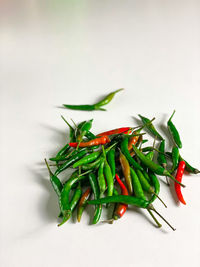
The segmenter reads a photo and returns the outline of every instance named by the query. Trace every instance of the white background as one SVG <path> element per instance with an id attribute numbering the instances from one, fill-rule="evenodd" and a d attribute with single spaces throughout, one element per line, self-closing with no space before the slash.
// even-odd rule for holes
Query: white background
<path id="1" fill-rule="evenodd" d="M 180 131 L 183 144 L 181 154 L 195 166 L 200 167 L 199 153 L 200 149 L 199 135 L 200 129 L 199 115 L 200 85 L 200 1 L 185 1 L 115 1 L 88 1 L 80 0 L 66 1 L 62 0 L 38 1 L 31 0 L 11 2 L 1 0 L 0 5 L 1 12 L 0 17 L 1 24 L 0 35 L 0 86 L 1 133 L 0 144 L 1 173 L 0 190 L 0 263 L 2 267 L 83 266 L 91 267 L 106 266 L 200 266 L 200 248 L 199 244 L 200 232 L 200 176 L 185 175 L 183 182 L 187 185 L 183 192 L 187 205 L 178 205 L 168 187 L 161 183 L 161 195 L 168 205 L 166 210 L 157 200 L 154 206 L 178 229 L 174 232 L 163 223 L 163 229 L 155 229 L 147 213 L 130 210 L 123 218 L 112 225 L 104 224 L 93 226 L 89 225 L 90 219 L 88 212 L 84 213 L 81 224 L 70 221 L 58 229 L 57 225 L 58 206 L 56 197 L 49 182 L 48 174 L 43 164 L 43 158 L 48 158 L 65 142 L 67 129 L 60 117 L 61 113 L 68 119 L 73 118 L 76 122 L 86 119 L 94 118 L 93 128 L 96 133 L 103 130 L 123 126 L 135 125 L 136 121 L 132 117 L 140 113 L 149 117 L 156 117 L 155 123 L 166 138 L 162 125 L 166 125 L 167 119 L 174 109 L 177 111 L 173 120 Z M 121 87 L 126 88 L 124 92 L 118 94 L 107 107 L 108 112 L 85 112 L 65 110 L 57 107 L 64 103 L 84 104 L 94 102 L 107 93 Z"/>

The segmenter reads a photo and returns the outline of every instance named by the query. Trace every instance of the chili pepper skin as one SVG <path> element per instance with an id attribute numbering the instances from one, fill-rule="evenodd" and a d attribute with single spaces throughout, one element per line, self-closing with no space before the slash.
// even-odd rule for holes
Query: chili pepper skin
<path id="1" fill-rule="evenodd" d="M 105 157 L 104 166 L 104 173 L 107 184 L 107 196 L 112 196 L 113 194 L 114 182 L 112 172 L 110 167 Z"/>
<path id="2" fill-rule="evenodd" d="M 141 161 L 143 164 L 147 166 L 150 170 L 159 175 L 163 176 L 167 176 L 171 178 L 173 180 L 181 184 L 181 186 L 185 187 L 184 185 L 177 181 L 176 180 L 170 173 L 161 166 L 152 161 L 148 159 L 146 159 L 145 155 L 141 152 L 140 151 L 138 148 L 133 145 L 133 149 L 135 152 L 137 156 Z"/>
<path id="3" fill-rule="evenodd" d="M 178 147 L 174 146 L 172 150 L 172 161 L 173 165 L 171 171 L 169 172 L 173 173 L 176 168 L 178 167 L 179 159 L 179 151 Z"/>
<path id="4" fill-rule="evenodd" d="M 75 130 L 67 121 L 64 117 L 64 116 L 61 115 L 61 117 L 65 122 L 68 126 L 70 131 L 69 133 L 70 141 L 71 142 L 75 142 L 76 139 Z"/>
<path id="5" fill-rule="evenodd" d="M 113 178 L 114 180 L 116 168 L 115 159 L 115 150 L 113 147 L 107 154 L 107 159 L 109 166 L 110 166 Z"/>
<path id="6" fill-rule="evenodd" d="M 160 139 L 161 140 L 163 140 L 163 138 L 158 132 L 155 128 L 154 126 L 148 118 L 144 117 L 139 114 L 138 116 L 140 117 L 143 123 L 144 125 L 145 123 L 145 126 L 153 135 L 154 136 Z"/>
<path id="7" fill-rule="evenodd" d="M 106 189 L 106 183 L 104 175 L 104 160 L 102 160 L 99 167 L 98 172 L 98 181 L 100 192 L 100 197 L 102 196 Z"/>
<path id="8" fill-rule="evenodd" d="M 80 222 L 81 220 L 82 215 L 85 208 L 87 204 L 87 200 L 89 199 L 91 192 L 91 187 L 89 187 L 82 195 L 80 199 L 78 204 L 77 215 L 77 221 Z"/>
<path id="9" fill-rule="evenodd" d="M 95 151 L 97 152 L 94 152 L 82 158 L 74 164 L 73 163 L 73 168 L 76 168 L 85 164 L 87 164 L 94 161 L 99 157 L 101 153 L 100 151 Z"/>
<path id="10" fill-rule="evenodd" d="M 114 196 L 109 196 L 102 198 L 94 200 L 90 200 L 86 202 L 89 204 L 93 204 L 95 205 L 99 204 L 114 203 L 122 203 L 130 205 L 132 205 L 143 208 L 147 208 L 149 206 L 150 202 L 136 197 L 123 195 L 112 195 Z"/>
<path id="11" fill-rule="evenodd" d="M 106 105 L 112 100 L 116 93 L 120 92 L 121 91 L 125 89 L 121 88 L 119 89 L 114 91 L 110 93 L 104 98 L 100 101 L 95 104 L 95 107 L 98 108 L 102 106 Z"/>
<path id="12" fill-rule="evenodd" d="M 71 214 L 71 208 L 69 199 L 69 195 L 72 187 L 75 183 L 83 179 L 85 179 L 86 176 L 74 176 L 76 177 L 71 177 L 64 185 L 59 198 L 60 208 L 63 215 L 63 219 L 61 223 L 57 226 L 61 226 L 63 224 L 70 218 Z"/>
<path id="13" fill-rule="evenodd" d="M 105 144 L 110 142 L 110 138 L 109 140 L 108 136 L 101 136 L 103 137 L 96 138 L 91 140 L 87 142 L 83 142 L 79 143 L 78 142 L 70 143 L 69 144 L 70 147 L 74 147 L 76 148 L 79 144 L 79 147 L 86 147 L 97 146 Z"/>
<path id="14" fill-rule="evenodd" d="M 123 173 L 129 194 L 132 195 L 133 193 L 133 187 L 132 183 L 131 174 L 130 166 L 128 161 L 122 152 L 120 150 L 120 154 L 119 158 Z"/>
<path id="15" fill-rule="evenodd" d="M 113 98 L 116 93 L 124 89 L 119 89 L 109 94 L 104 98 L 100 101 L 95 104 L 91 105 L 75 105 L 63 104 L 64 107 L 69 109 L 78 110 L 89 111 L 100 110 L 104 111 L 106 110 L 100 107 L 107 104 L 113 99 Z"/>
<path id="16" fill-rule="evenodd" d="M 80 130 L 79 136 L 78 134 L 77 139 L 79 142 L 83 140 L 82 139 L 88 132 L 91 128 L 92 126 L 93 119 L 90 120 L 85 122 L 84 122 L 82 126 L 81 125 L 79 132 Z"/>
<path id="17" fill-rule="evenodd" d="M 56 157 L 60 157 L 64 155 L 69 151 L 70 147 L 68 143 L 64 146 L 64 147 L 59 150 L 55 157 L 56 159 Z"/>
<path id="18" fill-rule="evenodd" d="M 97 136 L 103 136 L 107 135 L 107 136 L 116 134 L 125 133 L 132 128 L 130 127 L 121 127 L 123 128 L 119 128 L 111 130 L 104 132 L 98 134 Z"/>
<path id="19" fill-rule="evenodd" d="M 98 199 L 100 195 L 99 189 L 96 177 L 94 173 L 90 173 L 89 175 L 89 179 L 92 190 L 94 195 L 94 199 Z M 92 223 L 95 224 L 99 221 L 102 211 L 102 205 L 100 204 L 98 205 L 96 205 L 95 210 L 93 221 Z"/>
<path id="20" fill-rule="evenodd" d="M 51 183 L 54 189 L 54 190 L 58 196 L 59 197 L 63 188 L 63 186 L 61 182 L 57 176 L 53 174 L 49 167 L 49 166 L 46 159 L 45 160 L 45 161 L 47 168 L 48 169 Z"/>
<path id="21" fill-rule="evenodd" d="M 78 203 L 78 202 L 81 197 L 82 192 L 80 184 L 80 182 L 77 188 L 76 188 L 74 193 L 70 202 L 70 206 L 71 212 L 73 211 Z"/>
<path id="22" fill-rule="evenodd" d="M 180 148 L 182 148 L 182 144 L 179 133 L 178 132 L 175 126 L 172 122 L 172 119 L 175 113 L 175 109 L 173 113 L 174 114 L 172 114 L 167 123 L 169 131 L 171 134 L 176 145 Z"/>
<path id="23" fill-rule="evenodd" d="M 176 177 L 176 181 L 177 179 L 180 183 L 182 181 L 182 177 L 184 172 L 185 166 L 186 165 L 184 161 L 180 161 L 178 167 Z M 179 184 L 175 182 L 175 188 L 176 194 L 180 202 L 184 204 L 185 206 L 186 204 L 186 203 L 182 195 L 181 188 Z"/>
<path id="24" fill-rule="evenodd" d="M 154 151 L 150 151 L 144 156 L 148 159 L 151 160 L 153 160 L 154 155 Z"/>
<path id="25" fill-rule="evenodd" d="M 166 169 L 167 165 L 167 161 L 165 155 L 164 156 L 165 150 L 165 140 L 162 140 L 159 147 L 159 151 L 163 153 L 158 153 L 158 157 L 157 160 L 160 165 L 165 169 Z"/>
<path id="26" fill-rule="evenodd" d="M 102 159 L 102 157 L 100 157 L 95 160 L 95 161 L 81 166 L 82 170 L 87 171 L 85 170 L 98 169 L 99 165 L 100 166 Z"/>
<path id="27" fill-rule="evenodd" d="M 128 149 L 128 139 L 126 136 L 121 143 L 121 150 L 124 155 L 127 159 L 130 165 L 131 165 L 135 168 L 138 169 L 143 170 L 142 166 L 139 165 L 131 156 Z"/>
<path id="28" fill-rule="evenodd" d="M 76 154 L 70 158 L 64 163 L 60 166 L 58 168 L 55 173 L 55 175 L 57 175 L 69 167 L 74 163 L 79 160 L 85 155 L 87 154 L 87 151 L 85 150 L 83 151 L 82 151 Z"/>
<path id="29" fill-rule="evenodd" d="M 126 211 L 128 206 L 127 204 L 119 203 L 115 209 L 113 218 L 116 220 L 117 220 L 117 219 L 122 217 Z M 122 196 L 123 195 L 128 195 L 128 191 L 127 189 L 117 174 L 115 176 L 118 183 L 121 189 Z"/>
<path id="30" fill-rule="evenodd" d="M 130 171 L 131 169 L 131 174 L 133 186 L 133 189 L 136 197 L 140 198 L 144 200 L 146 200 L 146 198 L 143 191 L 139 178 L 135 171 L 131 168 Z"/>

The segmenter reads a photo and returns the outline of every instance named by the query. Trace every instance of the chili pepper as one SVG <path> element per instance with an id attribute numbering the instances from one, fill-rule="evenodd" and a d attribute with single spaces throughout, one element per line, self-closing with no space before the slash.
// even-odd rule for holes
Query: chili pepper
<path id="1" fill-rule="evenodd" d="M 73 211 L 78 203 L 80 198 L 81 198 L 82 190 L 81 191 L 80 181 L 76 189 L 75 190 L 75 191 L 70 202 L 70 206 L 71 212 Z"/>
<path id="2" fill-rule="evenodd" d="M 178 147 L 174 146 L 172 150 L 172 164 L 173 162 L 172 168 L 170 172 L 173 173 L 176 168 L 178 167 L 179 157 L 179 151 Z"/>
<path id="3" fill-rule="evenodd" d="M 120 150 L 120 156 L 119 158 L 123 173 L 129 194 L 132 195 L 133 191 L 132 178 L 131 180 L 130 166 L 128 161 L 122 152 Z"/>
<path id="4" fill-rule="evenodd" d="M 57 195 L 60 196 L 61 192 L 63 188 L 63 186 L 61 182 L 57 176 L 52 173 L 52 171 L 51 171 L 46 159 L 45 160 L 45 161 L 47 168 L 48 169 L 51 183 Z"/>
<path id="5" fill-rule="evenodd" d="M 151 160 L 153 160 L 154 155 L 154 151 L 150 151 L 144 156 L 148 159 Z"/>
<path id="6" fill-rule="evenodd" d="M 132 148 L 132 144 L 134 144 L 135 145 L 138 141 L 140 136 L 138 135 L 134 136 L 133 136 L 129 139 L 128 146 L 128 150 L 131 150 Z M 137 135 L 137 132 L 136 133 Z"/>
<path id="7" fill-rule="evenodd" d="M 162 140 L 159 147 L 159 151 L 157 160 L 160 165 L 165 169 L 166 169 L 167 165 L 167 163 L 165 155 L 164 156 L 165 150 L 165 140 Z M 160 153 L 161 152 L 163 153 Z"/>
<path id="8" fill-rule="evenodd" d="M 184 161 L 186 165 L 185 168 L 186 171 L 190 173 L 196 174 L 200 173 L 200 171 L 197 169 L 193 167 L 185 160 L 179 155 L 179 161 Z"/>
<path id="9" fill-rule="evenodd" d="M 100 156 L 100 157 L 95 160 L 95 161 L 81 166 L 82 170 L 87 171 L 85 170 L 97 169 L 98 169 L 98 168 L 100 165 L 103 158 Z"/>
<path id="10" fill-rule="evenodd" d="M 160 189 L 160 185 L 159 181 L 156 176 L 153 172 L 149 171 L 149 176 L 151 180 L 153 187 L 154 185 L 154 189 L 155 195 L 154 193 L 150 201 L 152 203 L 157 197 L 158 194 L 159 196 Z"/>
<path id="11" fill-rule="evenodd" d="M 117 220 L 117 219 L 122 217 L 126 211 L 128 206 L 129 205 L 121 203 L 116 205 L 118 206 L 115 209 L 113 218 L 116 220 Z M 128 195 L 128 191 L 127 189 L 117 174 L 115 176 L 118 183 L 121 189 L 121 194 L 124 195 Z"/>
<path id="12" fill-rule="evenodd" d="M 91 128 L 92 126 L 93 119 L 90 120 L 85 122 L 84 122 L 82 126 L 80 127 L 79 131 L 80 131 L 77 137 L 77 139 L 80 143 L 82 140 L 82 139 L 88 132 Z"/>
<path id="13" fill-rule="evenodd" d="M 55 175 L 57 175 L 69 167 L 74 163 L 82 158 L 83 156 L 87 154 L 87 151 L 85 150 L 83 151 L 82 151 L 69 158 L 67 161 L 60 166 L 58 168 L 55 173 Z"/>
<path id="14" fill-rule="evenodd" d="M 95 205 L 99 204 L 114 203 L 121 203 L 128 204 L 143 208 L 147 208 L 149 206 L 150 202 L 136 197 L 124 195 L 112 195 L 114 196 L 109 196 L 102 198 L 94 200 L 90 200 L 86 202 L 89 204 L 93 204 Z"/>
<path id="15" fill-rule="evenodd" d="M 175 113 L 175 109 L 173 113 L 174 114 L 172 114 L 167 123 L 169 131 L 171 134 L 176 145 L 180 148 L 182 148 L 182 144 L 179 133 L 178 132 L 175 126 L 172 122 L 172 119 Z"/>
<path id="16" fill-rule="evenodd" d="M 182 178 L 184 171 L 186 165 L 184 161 L 180 161 L 178 165 L 178 167 L 176 175 L 176 181 L 177 179 L 180 183 L 182 180 Z M 179 184 L 175 182 L 175 188 L 176 194 L 180 202 L 184 204 L 185 206 L 186 204 L 186 203 L 184 199 L 182 194 L 180 185 Z"/>
<path id="17" fill-rule="evenodd" d="M 109 150 L 107 154 L 107 158 L 109 166 L 110 166 L 113 178 L 114 180 L 116 168 L 115 161 L 115 149 L 113 148 Z"/>
<path id="18" fill-rule="evenodd" d="M 69 109 L 78 110 L 83 110 L 87 111 L 100 110 L 104 111 L 106 110 L 100 107 L 107 104 L 112 100 L 112 99 L 116 93 L 124 89 L 119 89 L 109 94 L 104 98 L 100 101 L 95 104 L 91 105 L 73 105 L 63 104 L 64 107 Z"/>
<path id="19" fill-rule="evenodd" d="M 163 140 L 163 138 L 158 132 L 152 123 L 151 120 L 150 120 L 147 118 L 140 115 L 138 115 L 141 119 L 146 128 L 155 136 L 160 139 Z"/>
<path id="20" fill-rule="evenodd" d="M 64 147 L 59 150 L 58 153 L 57 152 L 55 159 L 57 157 L 61 157 L 65 155 L 67 155 L 65 154 L 69 151 L 70 147 L 68 143 L 64 146 Z"/>
<path id="21" fill-rule="evenodd" d="M 130 165 L 134 165 L 132 166 L 137 169 L 143 170 L 142 166 L 139 165 L 131 156 L 128 149 L 128 139 L 126 136 L 121 143 L 121 150 L 124 155 L 127 159 Z"/>
<path id="22" fill-rule="evenodd" d="M 125 133 L 131 129 L 133 128 L 129 127 L 121 127 L 123 128 L 119 128 L 103 132 L 98 134 L 97 136 L 103 136 L 107 135 L 107 136 L 116 134 Z"/>
<path id="23" fill-rule="evenodd" d="M 101 161 L 98 171 L 98 182 L 100 190 L 100 197 L 102 196 L 106 189 L 106 183 L 104 175 L 103 171 L 104 173 L 104 161 L 105 160 Z"/>
<path id="24" fill-rule="evenodd" d="M 97 159 L 101 153 L 101 151 L 95 151 L 97 152 L 93 152 L 93 153 L 88 155 L 83 158 L 82 158 L 73 165 L 73 169 L 74 168 L 81 166 L 85 164 L 87 164 Z M 105 153 L 107 153 L 110 149 L 116 145 L 116 143 L 112 145 L 105 150 Z"/>
<path id="25" fill-rule="evenodd" d="M 112 196 L 113 194 L 114 182 L 111 169 L 106 159 L 106 158 L 105 156 L 104 167 L 104 173 L 107 184 L 107 196 Z"/>
<path id="26" fill-rule="evenodd" d="M 71 147 L 77 147 L 79 143 L 79 147 L 88 147 L 102 145 L 110 142 L 110 138 L 109 140 L 108 136 L 101 136 L 103 137 L 93 139 L 87 142 L 84 142 L 78 143 L 79 142 L 69 143 L 70 148 Z"/>
<path id="27" fill-rule="evenodd" d="M 80 199 L 78 204 L 77 217 L 78 222 L 80 222 L 82 215 L 83 212 L 87 204 L 87 200 L 89 199 L 91 192 L 91 187 L 89 187 L 82 195 Z"/>
<path id="28" fill-rule="evenodd" d="M 64 116 L 61 115 L 61 117 L 65 122 L 68 126 L 70 130 L 70 135 L 69 133 L 70 141 L 70 142 L 74 142 L 76 139 L 75 133 L 75 129 L 70 125 L 64 117 Z"/>
<path id="29" fill-rule="evenodd" d="M 64 185 L 59 198 L 60 208 L 63 215 L 63 219 L 61 223 L 57 226 L 61 226 L 63 224 L 70 218 L 71 214 L 71 209 L 69 197 L 70 192 L 73 185 L 79 181 L 86 178 L 85 173 L 84 174 L 78 175 L 74 177 L 71 177 Z"/>
<path id="30" fill-rule="evenodd" d="M 98 199 L 100 195 L 99 189 L 96 177 L 94 173 L 90 173 L 89 175 L 89 179 L 92 190 L 94 195 L 94 199 Z M 102 210 L 102 205 L 100 204 L 98 205 L 96 205 L 95 210 L 93 221 L 92 223 L 95 224 L 98 222 L 101 216 Z"/>
<path id="31" fill-rule="evenodd" d="M 182 186 L 184 187 L 186 186 L 177 181 L 176 180 L 170 173 L 161 166 L 150 160 L 146 159 L 145 155 L 141 152 L 140 152 L 138 148 L 136 148 L 133 144 L 133 149 L 135 152 L 137 156 L 141 161 L 143 164 L 147 166 L 150 170 L 159 175 L 163 176 L 167 176 L 171 178 L 173 180 L 177 182 Z"/>

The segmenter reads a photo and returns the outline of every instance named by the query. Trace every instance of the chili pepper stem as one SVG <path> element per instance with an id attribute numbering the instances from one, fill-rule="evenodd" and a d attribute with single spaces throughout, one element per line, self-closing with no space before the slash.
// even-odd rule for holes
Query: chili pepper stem
<path id="1" fill-rule="evenodd" d="M 153 193 L 162 203 L 165 207 L 166 209 L 167 207 L 167 206 L 164 202 L 159 196 L 159 195 L 154 192 Z"/>
<path id="2" fill-rule="evenodd" d="M 52 171 L 51 171 L 48 163 L 46 159 L 46 157 L 44 160 L 45 162 L 50 175 L 52 175 Z"/>
<path id="3" fill-rule="evenodd" d="M 185 188 L 186 186 L 180 182 L 175 179 L 172 175 L 168 174 L 167 176 L 169 177 L 175 182 L 179 184 L 183 187 Z"/>
<path id="4" fill-rule="evenodd" d="M 149 208 L 156 213 L 170 228 L 174 231 L 176 230 L 162 215 L 152 206 Z"/>
<path id="5" fill-rule="evenodd" d="M 157 225 L 159 229 L 160 228 L 162 227 L 162 223 L 161 225 L 153 214 L 151 210 L 149 209 L 147 209 L 147 210 Z"/>
<path id="6" fill-rule="evenodd" d="M 112 219 L 101 221 L 101 223 L 106 223 L 113 224 L 114 221 L 113 217 Z"/>

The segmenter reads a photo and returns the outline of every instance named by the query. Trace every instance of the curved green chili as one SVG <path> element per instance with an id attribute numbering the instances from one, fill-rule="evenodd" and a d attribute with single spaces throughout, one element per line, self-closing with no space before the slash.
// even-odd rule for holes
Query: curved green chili
<path id="1" fill-rule="evenodd" d="M 145 126 L 153 135 L 154 136 L 162 140 L 163 140 L 163 138 L 158 132 L 154 126 L 151 122 L 151 120 L 147 118 L 142 116 L 139 114 L 138 116 L 140 117 L 143 123 L 144 125 L 145 123 Z"/>
<path id="2" fill-rule="evenodd" d="M 94 173 L 90 173 L 89 175 L 89 179 L 92 190 L 94 195 L 94 199 L 98 199 L 100 195 L 99 189 L 96 177 Z M 98 222 L 101 216 L 102 210 L 102 205 L 100 204 L 98 205 L 96 205 L 95 210 L 93 221 L 92 223 L 95 224 Z"/>
<path id="3" fill-rule="evenodd" d="M 87 204 L 87 200 L 89 199 L 91 192 L 91 187 L 89 187 L 82 195 L 80 199 L 78 204 L 77 215 L 77 221 L 80 222 L 83 212 Z"/>
<path id="4" fill-rule="evenodd" d="M 174 114 L 172 114 L 167 123 L 169 131 L 171 134 L 176 145 L 180 148 L 182 148 L 182 144 L 179 133 L 178 132 L 175 126 L 172 122 L 172 119 L 175 113 L 175 109 L 173 113 Z"/>
<path id="5" fill-rule="evenodd" d="M 160 152 L 158 154 L 157 160 L 160 165 L 165 169 L 166 169 L 167 165 L 167 161 L 165 155 L 164 156 L 165 150 L 165 140 L 162 140 L 160 144 L 159 149 Z"/>
<path id="6" fill-rule="evenodd" d="M 178 166 L 179 160 L 179 151 L 178 147 L 174 146 L 172 150 L 172 165 L 173 163 L 172 168 L 170 171 L 172 173 L 175 171 Z"/>
<path id="7" fill-rule="evenodd" d="M 114 179 L 116 170 L 115 157 L 115 150 L 113 147 L 112 150 L 111 148 L 109 152 L 108 150 L 107 156 L 107 160 L 112 172 L 113 179 Z"/>
<path id="8" fill-rule="evenodd" d="M 104 174 L 104 159 L 100 164 L 98 171 L 98 181 L 100 192 L 100 197 L 102 196 L 106 189 L 106 184 Z"/>
<path id="9" fill-rule="evenodd" d="M 157 194 L 153 194 L 153 195 L 150 201 L 152 203 L 157 197 L 158 194 L 159 196 L 160 189 L 160 185 L 159 181 L 156 176 L 153 172 L 149 172 L 149 176 L 151 180 L 152 184 L 154 187 L 154 192 Z"/>
<path id="10" fill-rule="evenodd" d="M 70 206 L 71 212 L 73 211 L 78 203 L 78 202 L 81 197 L 82 192 L 81 188 L 80 183 L 79 183 L 76 189 L 75 190 L 75 191 L 70 202 Z"/>

